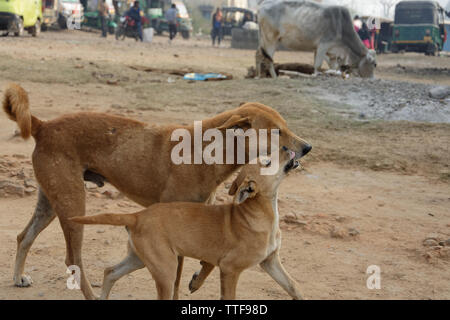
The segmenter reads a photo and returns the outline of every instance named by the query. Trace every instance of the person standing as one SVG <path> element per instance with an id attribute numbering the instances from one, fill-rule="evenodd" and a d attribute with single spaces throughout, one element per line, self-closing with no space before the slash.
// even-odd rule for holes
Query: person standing
<path id="1" fill-rule="evenodd" d="M 356 15 L 353 20 L 353 23 L 355 31 L 358 33 L 359 31 L 362 27 L 362 22 L 358 15 Z"/>
<path id="2" fill-rule="evenodd" d="M 358 34 L 360 38 L 366 47 L 366 48 L 371 49 L 371 45 L 370 40 L 371 39 L 370 35 L 370 31 L 366 23 L 365 22 L 362 24 L 362 28 L 358 31 Z"/>
<path id="3" fill-rule="evenodd" d="M 141 18 L 141 14 L 139 1 L 135 1 L 133 5 L 126 14 L 132 19 L 133 19 L 136 25 L 137 30 L 139 37 L 140 40 L 143 41 L 142 27 Z"/>
<path id="4" fill-rule="evenodd" d="M 107 37 L 107 20 L 109 12 L 109 9 L 107 3 L 106 5 L 106 0 L 101 0 L 99 6 L 99 16 L 101 21 L 102 37 Z"/>
<path id="5" fill-rule="evenodd" d="M 170 8 L 165 12 L 165 19 L 167 20 L 169 29 L 169 34 L 170 42 L 176 36 L 177 32 L 177 16 L 178 12 L 175 4 L 172 4 Z"/>
<path id="6" fill-rule="evenodd" d="M 214 47 L 216 38 L 218 39 L 218 45 L 220 46 L 221 39 L 222 33 L 222 28 L 223 16 L 221 11 L 218 7 L 216 11 L 213 15 L 212 20 L 212 29 L 211 34 L 212 40 L 212 44 Z"/>

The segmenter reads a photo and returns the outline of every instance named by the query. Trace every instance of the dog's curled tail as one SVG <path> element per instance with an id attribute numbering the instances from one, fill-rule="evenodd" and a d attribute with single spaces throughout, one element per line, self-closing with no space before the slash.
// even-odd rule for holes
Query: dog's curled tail
<path id="1" fill-rule="evenodd" d="M 134 227 L 136 225 L 137 219 L 135 214 L 99 214 L 101 215 L 87 216 L 83 216 L 73 217 L 69 219 L 74 222 L 82 224 L 100 224 L 120 226 Z"/>
<path id="2" fill-rule="evenodd" d="M 9 84 L 5 92 L 3 102 L 3 109 L 8 116 L 11 120 L 16 121 L 19 127 L 22 138 L 27 139 L 32 135 L 35 136 L 36 133 L 42 122 L 38 119 L 31 115 L 29 107 L 29 101 L 27 92 L 20 86 L 16 84 Z"/>

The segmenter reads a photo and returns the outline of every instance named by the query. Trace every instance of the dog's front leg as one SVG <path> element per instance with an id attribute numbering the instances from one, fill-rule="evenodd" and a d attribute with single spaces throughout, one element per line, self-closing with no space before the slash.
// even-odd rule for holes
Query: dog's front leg
<path id="1" fill-rule="evenodd" d="M 221 300 L 235 300 L 236 298 L 236 290 L 239 277 L 241 273 L 240 271 L 234 270 L 226 271 L 221 269 L 220 277 L 221 281 Z"/>
<path id="2" fill-rule="evenodd" d="M 260 265 L 289 295 L 296 300 L 301 300 L 303 299 L 297 287 L 298 287 L 297 283 L 290 276 L 286 271 L 282 265 L 279 255 L 279 251 L 277 250 L 264 260 Z"/>

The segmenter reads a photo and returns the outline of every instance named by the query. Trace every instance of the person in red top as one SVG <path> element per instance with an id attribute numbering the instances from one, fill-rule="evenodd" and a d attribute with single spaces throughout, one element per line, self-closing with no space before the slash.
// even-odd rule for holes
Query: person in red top
<path id="1" fill-rule="evenodd" d="M 221 39 L 222 33 L 222 24 L 223 16 L 221 11 L 218 7 L 212 18 L 212 32 L 211 30 L 212 43 L 213 47 L 215 44 L 216 36 L 218 39 L 218 45 L 220 46 Z"/>

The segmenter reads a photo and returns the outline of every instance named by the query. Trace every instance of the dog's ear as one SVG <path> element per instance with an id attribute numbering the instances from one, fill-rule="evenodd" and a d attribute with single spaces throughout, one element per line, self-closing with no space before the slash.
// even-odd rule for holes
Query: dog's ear
<path id="1" fill-rule="evenodd" d="M 245 184 L 240 188 L 239 193 L 236 199 L 235 200 L 236 204 L 240 204 L 242 203 L 249 198 L 253 198 L 256 194 L 257 193 L 256 188 L 256 182 L 254 181 L 250 181 L 246 184 Z"/>
<path id="2" fill-rule="evenodd" d="M 226 121 L 220 126 L 218 128 L 219 130 L 228 129 L 248 129 L 250 126 L 250 122 L 248 117 L 243 117 L 239 115 L 233 115 Z"/>

